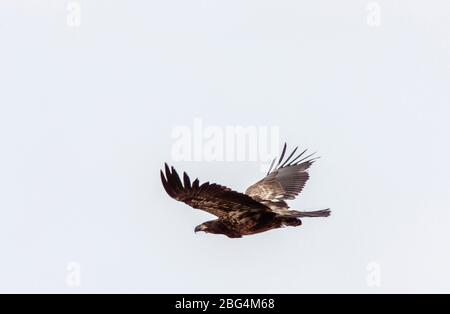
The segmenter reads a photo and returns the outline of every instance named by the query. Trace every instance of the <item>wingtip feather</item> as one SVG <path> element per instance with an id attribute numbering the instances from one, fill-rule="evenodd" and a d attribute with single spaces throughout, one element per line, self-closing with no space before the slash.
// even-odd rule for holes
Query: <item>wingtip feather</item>
<path id="1" fill-rule="evenodd" d="M 191 188 L 191 184 L 190 179 L 186 172 L 183 172 L 183 176 L 184 186 L 185 189 L 189 189 Z"/>

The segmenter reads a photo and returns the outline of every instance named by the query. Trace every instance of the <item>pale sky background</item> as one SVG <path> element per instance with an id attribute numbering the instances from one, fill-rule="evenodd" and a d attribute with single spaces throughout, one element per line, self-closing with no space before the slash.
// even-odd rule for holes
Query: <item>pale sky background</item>
<path id="1" fill-rule="evenodd" d="M 0 292 L 151 292 L 204 293 L 415 292 L 450 292 L 450 150 L 449 146 L 450 84 L 450 4 L 449 0 L 417 1 L 285 1 L 281 0 L 181 1 L 36 1 L 1 0 L 0 7 Z M 296 209 L 311 210 L 331 207 L 333 215 L 326 219 L 306 219 L 300 228 L 287 228 L 240 239 L 192 232 L 195 226 L 214 217 L 168 198 L 160 184 L 159 170 L 166 161 L 200 179 L 214 181 L 241 191 L 261 177 L 260 162 L 227 162 L 175 161 L 171 160 L 172 132 L 177 126 L 192 126 L 195 116 L 211 126 L 274 126 L 280 129 L 280 141 L 319 152 L 322 157 L 311 169 L 311 178 L 300 198 L 290 203 Z M 77 21 L 78 3 L 82 11 Z"/>

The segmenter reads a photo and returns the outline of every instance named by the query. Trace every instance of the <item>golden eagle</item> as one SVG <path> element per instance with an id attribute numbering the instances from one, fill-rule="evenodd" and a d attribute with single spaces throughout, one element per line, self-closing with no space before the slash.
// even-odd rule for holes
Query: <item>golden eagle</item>
<path id="1" fill-rule="evenodd" d="M 298 226 L 302 224 L 300 217 L 326 217 L 330 215 L 330 209 L 306 212 L 294 210 L 290 210 L 286 200 L 292 200 L 300 193 L 309 177 L 307 170 L 317 158 L 310 158 L 315 154 L 310 154 L 302 158 L 306 151 L 305 150 L 294 158 L 293 157 L 298 147 L 283 161 L 287 147 L 285 143 L 277 164 L 272 171 L 277 158 L 272 161 L 266 177 L 246 189 L 245 194 L 234 191 L 227 187 L 208 182 L 200 184 L 198 178 L 192 182 L 187 174 L 183 173 L 182 181 L 175 169 L 165 164 L 165 173 L 161 170 L 160 175 L 165 190 L 172 198 L 185 203 L 194 208 L 201 209 L 218 217 L 218 219 L 205 222 L 195 227 L 195 232 L 200 231 L 216 234 L 223 234 L 231 238 L 238 238 L 244 235 L 250 235 L 286 226 Z"/>

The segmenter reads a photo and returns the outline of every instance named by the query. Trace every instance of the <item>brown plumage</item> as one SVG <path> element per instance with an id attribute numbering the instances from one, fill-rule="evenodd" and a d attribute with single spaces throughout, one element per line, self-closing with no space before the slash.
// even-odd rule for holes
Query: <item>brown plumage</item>
<path id="1" fill-rule="evenodd" d="M 291 210 L 285 201 L 294 199 L 302 190 L 309 177 L 307 170 L 317 158 L 311 158 L 313 154 L 303 157 L 307 150 L 293 158 L 297 148 L 284 160 L 287 147 L 286 143 L 275 167 L 276 158 L 274 159 L 266 176 L 261 180 L 249 187 L 244 194 L 234 191 L 227 187 L 207 182 L 202 184 L 196 179 L 192 182 L 187 174 L 183 173 L 182 180 L 174 168 L 165 164 L 165 170 L 160 172 L 162 184 L 169 196 L 190 206 L 207 212 L 219 218 L 200 224 L 195 228 L 195 232 L 200 231 L 217 234 L 223 234 L 232 238 L 236 238 L 286 226 L 298 226 L 302 224 L 300 217 L 327 217 L 330 213 L 330 209 L 306 212 Z"/>

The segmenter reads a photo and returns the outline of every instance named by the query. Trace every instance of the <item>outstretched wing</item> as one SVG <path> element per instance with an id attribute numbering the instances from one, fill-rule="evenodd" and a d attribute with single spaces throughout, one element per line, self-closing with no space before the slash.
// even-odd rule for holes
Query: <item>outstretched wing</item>
<path id="1" fill-rule="evenodd" d="M 234 191 L 227 187 L 216 184 L 211 184 L 207 182 L 200 185 L 198 179 L 194 180 L 192 183 L 188 175 L 183 173 L 183 183 L 173 166 L 169 170 L 169 166 L 165 163 L 165 175 L 161 169 L 161 180 L 165 190 L 172 198 L 185 203 L 194 208 L 203 210 L 218 217 L 222 217 L 233 211 L 252 211 L 269 210 L 269 208 L 247 195 Z"/>
<path id="2" fill-rule="evenodd" d="M 286 160 L 283 161 L 286 151 L 287 146 L 285 142 L 281 155 L 277 164 L 272 171 L 276 158 L 273 160 L 266 177 L 256 183 L 248 188 L 245 193 L 246 194 L 257 200 L 277 201 L 281 202 L 288 199 L 294 199 L 302 190 L 309 177 L 307 170 L 317 158 L 310 158 L 314 153 L 301 158 L 306 153 L 306 149 L 296 157 L 292 159 L 298 147 L 296 147 Z"/>

